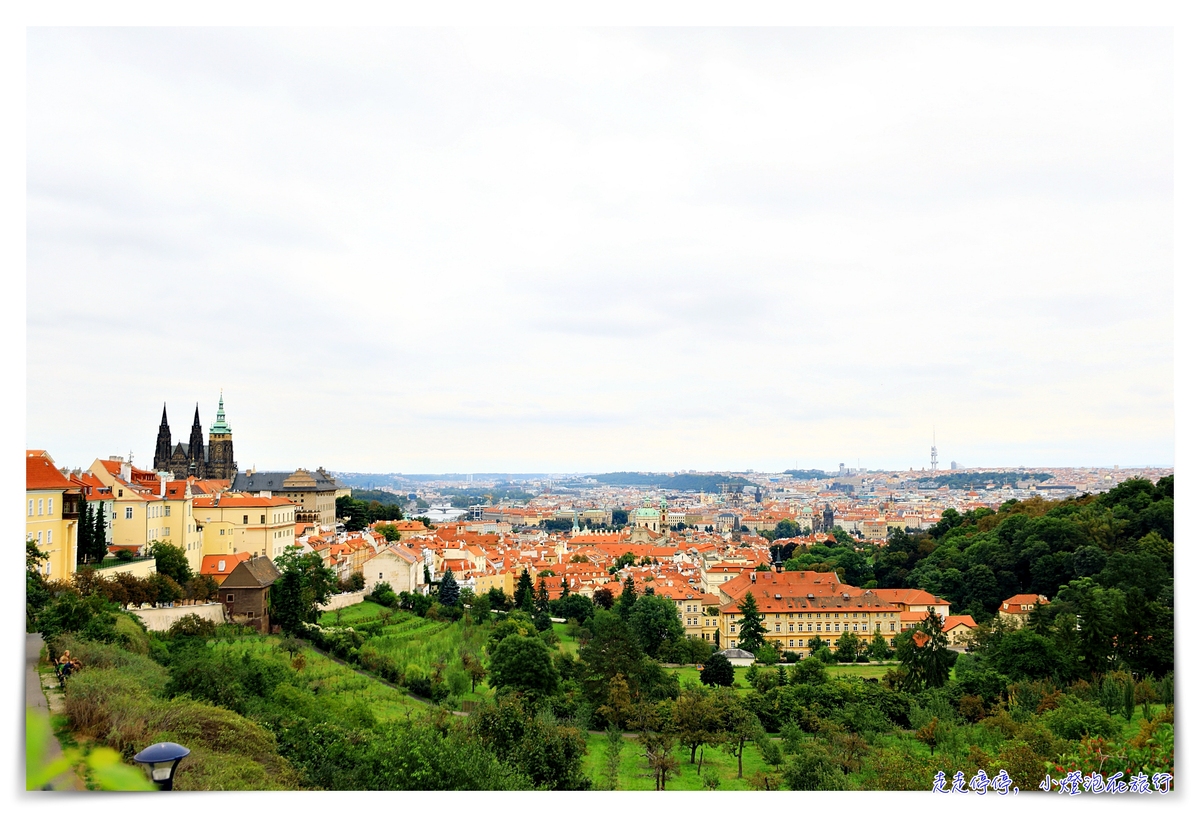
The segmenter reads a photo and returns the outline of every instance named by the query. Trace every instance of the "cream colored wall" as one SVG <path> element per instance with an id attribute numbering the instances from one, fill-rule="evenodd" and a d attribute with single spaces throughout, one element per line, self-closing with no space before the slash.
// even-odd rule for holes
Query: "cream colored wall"
<path id="1" fill-rule="evenodd" d="M 148 503 L 139 496 L 135 498 L 128 496 L 131 492 L 125 491 L 126 496 L 119 498 L 114 498 L 113 504 L 115 517 L 112 521 L 112 545 L 136 545 L 140 546 L 146 544 L 147 520 L 146 507 Z M 127 518 L 127 508 L 132 508 L 132 516 Z M 117 493 L 114 488 L 114 497 Z"/>
<path id="2" fill-rule="evenodd" d="M 808 655 L 807 642 L 816 634 L 832 646 L 843 632 L 849 630 L 861 639 L 871 640 L 878 631 L 892 646 L 895 637 L 900 631 L 899 610 L 878 612 L 861 612 L 843 609 L 837 610 L 815 610 L 795 613 L 789 620 L 787 613 L 778 614 L 772 613 L 766 614 L 762 624 L 767 630 L 764 637 L 781 651 L 788 650 L 799 653 L 802 657 Z M 740 612 L 726 613 L 721 616 L 721 644 L 726 647 L 736 644 L 741 618 Z M 789 623 L 795 625 L 794 630 L 788 631 Z M 780 626 L 778 633 L 774 628 L 777 622 Z M 806 628 L 812 624 L 812 631 Z M 858 625 L 857 631 L 852 625 Z"/>
<path id="3" fill-rule="evenodd" d="M 393 553 L 385 550 L 365 561 L 362 567 L 365 586 L 368 590 L 379 582 L 387 582 L 395 592 L 415 592 L 418 583 L 423 579 L 423 564 L 418 561 L 411 565 Z"/>
<path id="4" fill-rule="evenodd" d="M 201 555 L 224 555 L 243 552 L 275 558 L 295 544 L 295 505 L 255 507 L 216 506 L 195 508 L 196 522 L 203 527 Z M 260 521 L 265 515 L 267 522 Z"/>
<path id="5" fill-rule="evenodd" d="M 50 580 L 67 580 L 74 571 L 77 557 L 77 520 L 64 520 L 62 516 L 63 490 L 27 490 L 26 501 L 27 519 L 26 526 L 27 540 L 32 539 L 41 551 L 48 554 L 48 558 L 43 564 L 43 575 Z M 29 513 L 29 501 L 32 500 L 32 513 Z"/>

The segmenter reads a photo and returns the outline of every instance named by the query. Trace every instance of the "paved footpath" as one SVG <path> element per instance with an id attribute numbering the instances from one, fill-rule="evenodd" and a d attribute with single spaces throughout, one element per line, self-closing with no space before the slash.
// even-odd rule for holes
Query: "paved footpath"
<path id="1" fill-rule="evenodd" d="M 42 636 L 37 633 L 26 633 L 25 661 L 26 665 L 25 678 L 25 706 L 49 717 L 50 709 L 37 667 L 43 644 Z M 57 790 L 84 790 L 84 786 L 74 773 L 68 771 L 56 778 L 52 786 Z M 52 733 L 50 738 L 47 762 L 51 762 L 63 754 L 57 736 Z"/>

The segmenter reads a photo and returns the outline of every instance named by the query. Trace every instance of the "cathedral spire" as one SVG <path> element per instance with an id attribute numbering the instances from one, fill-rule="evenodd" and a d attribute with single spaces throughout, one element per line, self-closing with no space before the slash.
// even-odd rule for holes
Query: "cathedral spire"
<path id="1" fill-rule="evenodd" d="M 216 419 L 210 428 L 210 434 L 231 434 L 231 429 L 226 422 L 223 404 L 223 390 L 219 399 L 219 404 Z"/>

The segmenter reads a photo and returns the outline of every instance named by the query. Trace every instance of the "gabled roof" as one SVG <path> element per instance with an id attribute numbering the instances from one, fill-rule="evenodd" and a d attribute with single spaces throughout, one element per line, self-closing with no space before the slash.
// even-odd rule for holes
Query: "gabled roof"
<path id="1" fill-rule="evenodd" d="M 26 456 L 26 490 L 47 490 L 70 489 L 75 487 L 54 465 L 48 454 L 41 450 L 29 450 Z"/>
<path id="2" fill-rule="evenodd" d="M 278 578 L 282 575 L 271 559 L 265 556 L 258 556 L 242 562 L 236 566 L 222 585 L 222 589 L 238 588 L 255 589 L 268 587 Z"/>
<path id="3" fill-rule="evenodd" d="M 242 553 L 203 556 L 199 573 L 202 575 L 208 575 L 218 579 L 226 577 L 232 572 L 237 565 L 252 558 L 249 552 L 240 552 Z"/>

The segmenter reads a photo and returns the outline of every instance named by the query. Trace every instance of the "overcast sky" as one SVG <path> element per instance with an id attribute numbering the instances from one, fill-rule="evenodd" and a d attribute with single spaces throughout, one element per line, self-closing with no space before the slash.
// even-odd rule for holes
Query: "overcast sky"
<path id="1" fill-rule="evenodd" d="M 1172 37 L 1169 29 L 254 30 L 250 29 L 31 29 L 27 43 L 27 447 L 47 449 L 61 466 L 119 453 L 148 468 L 164 401 L 177 439 L 185 442 L 196 402 L 207 432 L 222 388 L 239 467 L 419 472 L 834 468 L 922 468 L 935 430 L 943 466 L 1167 465 L 1174 463 Z"/>

